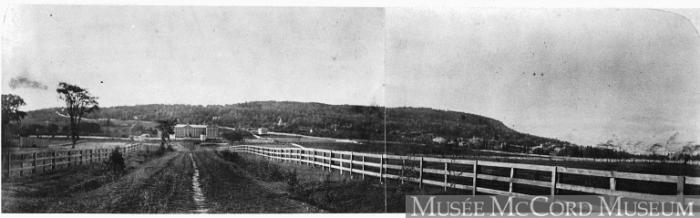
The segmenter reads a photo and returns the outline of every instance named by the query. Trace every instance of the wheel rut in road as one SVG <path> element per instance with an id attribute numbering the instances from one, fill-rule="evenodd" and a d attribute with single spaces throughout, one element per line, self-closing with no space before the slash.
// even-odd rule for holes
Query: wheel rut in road
<path id="1" fill-rule="evenodd" d="M 189 153 L 189 158 L 191 161 L 192 166 L 193 170 L 192 179 L 193 199 L 196 206 L 196 208 L 193 212 L 201 213 L 205 213 L 209 211 L 206 206 L 206 198 L 203 193 L 201 187 L 199 180 L 200 175 L 199 174 L 199 170 L 196 163 L 193 158 L 192 153 Z"/>
<path id="2" fill-rule="evenodd" d="M 267 189 L 252 178 L 248 177 L 241 167 L 236 166 L 235 164 L 222 159 L 213 150 L 207 149 L 193 151 L 192 154 L 200 172 L 199 180 L 202 186 L 202 190 L 206 198 L 210 213 L 292 213 L 319 212 L 322 211 L 308 204 L 291 199 L 285 194 L 277 193 Z"/>
<path id="3" fill-rule="evenodd" d="M 16 196 L 4 193 L 3 198 L 14 199 L 14 204 L 3 206 L 17 212 L 28 211 L 22 208 L 29 208 L 34 212 L 65 213 L 290 213 L 323 212 L 317 208 L 305 203 L 289 198 L 285 191 L 271 189 L 266 182 L 259 181 L 241 167 L 218 156 L 212 149 L 199 147 L 185 148 L 177 145 L 176 151 L 168 152 L 137 165 L 127 174 L 93 189 L 82 191 L 78 189 L 48 196 Z M 90 177 L 111 176 L 112 175 L 84 175 Z"/>

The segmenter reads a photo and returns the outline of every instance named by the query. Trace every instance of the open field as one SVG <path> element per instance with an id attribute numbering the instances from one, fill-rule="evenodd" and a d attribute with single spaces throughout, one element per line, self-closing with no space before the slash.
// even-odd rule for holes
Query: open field
<path id="1" fill-rule="evenodd" d="M 322 211 L 308 204 L 286 197 L 285 190 L 280 190 L 278 186 L 257 179 L 251 176 L 239 166 L 216 155 L 212 146 L 199 146 L 189 142 L 173 142 L 174 151 L 159 155 L 154 151 L 142 151 L 137 155 L 127 157 L 127 172 L 122 175 L 112 175 L 103 167 L 74 168 L 44 175 L 18 178 L 2 181 L 2 212 L 40 212 L 123 213 L 252 213 L 315 212 Z M 192 189 L 196 181 L 200 189 Z"/>

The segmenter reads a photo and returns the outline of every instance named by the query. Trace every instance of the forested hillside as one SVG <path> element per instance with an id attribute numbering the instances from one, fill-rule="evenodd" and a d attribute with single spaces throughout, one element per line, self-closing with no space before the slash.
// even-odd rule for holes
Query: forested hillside
<path id="1" fill-rule="evenodd" d="M 264 127 L 274 131 L 343 138 L 380 140 L 384 138 L 384 119 L 386 119 L 386 136 L 389 141 L 420 143 L 467 144 L 490 148 L 506 146 L 517 147 L 530 147 L 542 144 L 568 144 L 557 140 L 534 136 L 518 132 L 509 128 L 497 120 L 468 113 L 421 108 L 384 108 L 375 106 L 333 105 L 317 103 L 283 102 L 267 101 L 263 102 L 251 102 L 227 105 L 166 105 L 160 104 L 129 106 L 106 107 L 86 117 L 99 120 L 102 125 L 109 124 L 109 120 L 134 120 L 151 121 L 175 118 L 181 123 L 203 124 L 208 123 L 241 128 L 257 128 Z M 65 122 L 63 117 L 57 116 L 58 108 L 30 111 L 26 122 L 38 124 Z"/>

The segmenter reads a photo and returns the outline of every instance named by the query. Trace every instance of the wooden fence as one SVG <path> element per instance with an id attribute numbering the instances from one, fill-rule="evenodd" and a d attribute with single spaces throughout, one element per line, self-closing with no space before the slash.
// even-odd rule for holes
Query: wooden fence
<path id="1" fill-rule="evenodd" d="M 527 154 L 511 152 L 500 151 L 492 150 L 479 150 L 482 152 L 509 155 L 513 156 L 490 156 L 488 157 L 516 160 L 531 160 L 535 161 L 540 160 L 563 161 L 593 162 L 604 163 L 638 163 L 661 164 L 683 164 L 696 165 L 700 166 L 700 160 L 667 159 L 650 159 L 628 158 L 600 158 L 578 157 L 557 156 L 551 155 Z"/>
<path id="2" fill-rule="evenodd" d="M 95 163 L 102 163 L 109 158 L 113 148 L 105 148 L 103 149 L 83 149 L 79 150 L 73 149 L 44 151 L 22 152 L 10 152 L 2 154 L 2 158 L 3 168 L 2 166 L 3 175 L 7 177 L 19 177 L 36 175 L 77 166 L 94 164 Z M 121 154 L 126 154 L 143 149 L 143 144 L 131 144 L 120 148 Z"/>
<path id="3" fill-rule="evenodd" d="M 465 190 L 470 194 L 491 194 L 530 198 L 540 195 L 556 195 L 560 192 L 573 193 L 571 192 L 626 197 L 636 199 L 694 201 L 697 206 L 700 199 L 684 197 L 686 195 L 697 195 L 700 177 L 647 174 L 540 165 L 462 159 L 406 156 L 306 148 L 286 148 L 243 145 L 228 147 L 232 152 L 243 152 L 280 160 L 292 161 L 301 164 L 319 166 L 330 171 L 336 170 L 343 174 L 377 177 L 382 183 L 386 179 L 417 183 L 420 187 L 428 185 L 444 188 Z M 642 190 L 630 191 L 617 186 L 620 181 L 628 185 L 647 181 L 646 189 L 664 184 L 671 187 L 671 193 L 650 193 Z M 598 184 L 587 184 L 587 180 L 598 181 Z"/>

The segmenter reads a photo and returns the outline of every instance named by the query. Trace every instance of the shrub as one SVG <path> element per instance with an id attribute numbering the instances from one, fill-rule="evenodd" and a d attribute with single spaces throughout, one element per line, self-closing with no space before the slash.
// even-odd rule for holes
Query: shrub
<path id="1" fill-rule="evenodd" d="M 117 148 L 114 148 L 106 162 L 107 167 L 116 175 L 118 175 L 122 174 L 125 170 L 126 166 L 125 167 L 125 162 L 123 156 L 119 150 L 120 150 L 117 146 Z"/>
<path id="2" fill-rule="evenodd" d="M 299 179 L 298 181 L 297 172 L 295 168 L 293 171 L 288 171 L 285 176 L 286 183 L 288 184 L 288 190 L 293 193 L 295 191 L 300 188 Z"/>
<path id="3" fill-rule="evenodd" d="M 233 152 L 229 150 L 222 150 L 216 152 L 224 159 L 228 161 L 236 162 L 240 162 L 239 155 L 235 152 Z"/>

